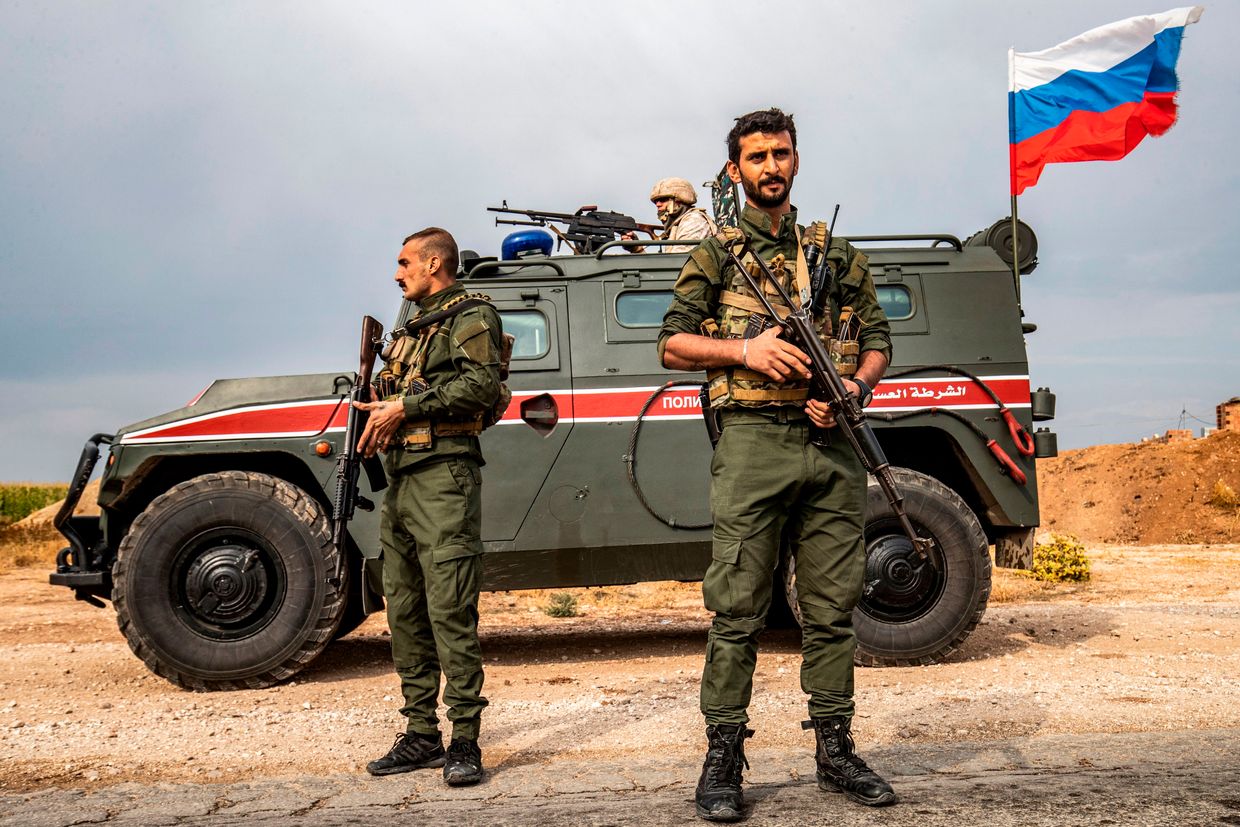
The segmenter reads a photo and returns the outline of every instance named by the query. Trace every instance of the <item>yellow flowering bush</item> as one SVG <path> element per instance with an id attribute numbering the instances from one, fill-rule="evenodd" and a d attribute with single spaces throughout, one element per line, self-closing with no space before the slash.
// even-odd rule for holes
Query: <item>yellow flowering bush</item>
<path id="1" fill-rule="evenodd" d="M 1035 545 L 1031 573 L 1036 579 L 1054 582 L 1081 582 L 1088 581 L 1090 577 L 1090 563 L 1086 555 L 1084 547 L 1074 535 L 1051 534 L 1051 543 Z"/>

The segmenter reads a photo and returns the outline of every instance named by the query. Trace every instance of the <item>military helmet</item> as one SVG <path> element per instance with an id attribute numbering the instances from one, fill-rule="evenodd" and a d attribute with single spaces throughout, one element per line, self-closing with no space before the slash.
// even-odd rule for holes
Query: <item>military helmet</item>
<path id="1" fill-rule="evenodd" d="M 663 178 L 655 184 L 651 192 L 650 199 L 652 203 L 656 198 L 667 197 L 673 198 L 681 204 L 690 205 L 696 204 L 697 198 L 696 192 L 690 182 L 683 178 L 675 177 Z"/>

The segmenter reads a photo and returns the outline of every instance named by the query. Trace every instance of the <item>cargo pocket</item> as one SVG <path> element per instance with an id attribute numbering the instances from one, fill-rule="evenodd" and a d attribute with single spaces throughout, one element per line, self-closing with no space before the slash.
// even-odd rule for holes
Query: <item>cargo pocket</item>
<path id="1" fill-rule="evenodd" d="M 475 463 L 452 458 L 444 463 L 456 490 L 454 495 L 445 479 L 444 484 L 446 498 L 452 505 L 440 517 L 439 527 L 441 531 L 440 547 L 432 553 L 432 561 L 450 560 L 483 552 L 480 536 L 481 518 L 481 498 L 480 493 L 481 473 Z M 451 550 L 459 546 L 467 547 L 468 552 L 456 552 Z"/>
<path id="2" fill-rule="evenodd" d="M 742 554 L 744 547 L 744 540 L 715 537 L 712 546 L 712 561 L 703 579 L 703 598 L 705 609 L 729 617 L 746 617 L 753 613 L 752 579 L 743 568 Z"/>
<path id="3" fill-rule="evenodd" d="M 448 545 L 432 551 L 432 564 L 425 572 L 427 579 L 428 614 L 435 630 L 436 646 L 441 668 L 446 676 L 453 678 L 472 674 L 481 671 L 481 658 L 476 630 L 478 618 L 477 606 L 480 580 L 480 556 L 472 547 L 460 545 Z"/>

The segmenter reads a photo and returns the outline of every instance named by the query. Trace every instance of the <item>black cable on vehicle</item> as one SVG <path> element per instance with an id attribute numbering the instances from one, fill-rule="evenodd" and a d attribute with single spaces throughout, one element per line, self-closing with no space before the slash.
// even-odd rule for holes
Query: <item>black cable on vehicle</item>
<path id="1" fill-rule="evenodd" d="M 992 398 L 1005 422 L 1018 452 L 1025 457 L 1033 456 L 1035 449 L 1033 438 L 1028 432 L 1015 418 L 1013 414 L 989 385 L 976 375 L 965 369 L 953 365 L 941 364 L 934 364 L 905 369 L 885 374 L 884 378 L 896 378 L 932 370 L 939 370 L 967 378 L 983 390 Z"/>
<path id="2" fill-rule="evenodd" d="M 654 518 L 674 529 L 695 530 L 710 528 L 713 522 L 697 523 L 678 523 L 675 518 L 662 515 L 653 508 L 644 496 L 636 475 L 636 450 L 643 421 L 649 410 L 656 400 L 669 389 L 682 386 L 696 386 L 701 387 L 702 383 L 695 380 L 672 380 L 659 387 L 644 403 L 637 416 L 628 445 L 627 453 L 623 458 L 626 466 L 628 479 L 640 503 Z"/>

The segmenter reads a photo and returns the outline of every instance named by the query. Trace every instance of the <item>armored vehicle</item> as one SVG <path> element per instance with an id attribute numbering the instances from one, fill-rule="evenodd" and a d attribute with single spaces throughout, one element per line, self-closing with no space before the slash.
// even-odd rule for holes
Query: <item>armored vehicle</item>
<path id="1" fill-rule="evenodd" d="M 382 606 L 377 510 L 357 511 L 342 545 L 331 540 L 332 494 L 354 372 L 334 371 L 310 375 L 218 380 L 183 407 L 88 440 L 57 523 L 69 541 L 50 580 L 97 606 L 111 598 L 130 647 L 154 672 L 183 687 L 217 689 L 267 686 L 297 673 L 328 645 Z M 701 580 L 711 555 L 708 489 L 711 448 L 701 414 L 700 375 L 669 372 L 659 365 L 654 343 L 685 253 L 667 253 L 648 240 L 642 254 L 626 254 L 616 213 L 596 213 L 604 219 L 561 233 L 572 253 L 552 254 L 549 234 L 524 228 L 506 239 L 501 257 L 463 253 L 461 276 L 470 290 L 490 296 L 515 344 L 508 383 L 514 397 L 501 421 L 484 433 L 484 590 L 503 590 Z M 895 361 L 867 410 L 917 532 L 931 540 L 930 566 L 917 565 L 886 500 L 871 480 L 866 523 L 866 587 L 855 616 L 861 664 L 925 664 L 948 656 L 962 644 L 984 613 L 991 584 L 990 544 L 1000 565 L 1028 562 L 1039 514 L 1034 457 L 1054 455 L 1054 435 L 1045 429 L 1032 436 L 1034 420 L 1052 418 L 1054 397 L 1045 388 L 1031 394 L 1024 337 L 1035 325 L 1023 322 L 1006 220 L 964 242 L 951 235 L 849 237 L 868 253 L 878 295 L 891 321 Z M 782 561 L 769 623 L 792 622 L 797 617 L 795 548 Z M 104 443 L 110 445 L 99 496 L 100 518 L 71 516 Z M 1034 235 L 1022 224 L 1017 266 L 1026 273 L 1034 266 Z M 381 497 L 363 474 L 359 492 L 369 500 Z M 402 325 L 415 309 L 404 303 L 394 321 Z"/>

